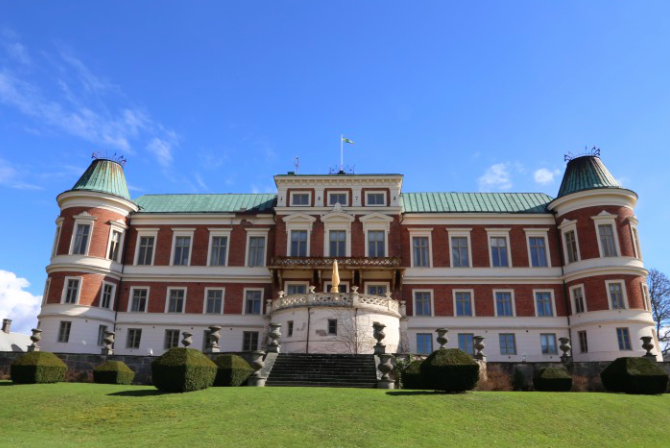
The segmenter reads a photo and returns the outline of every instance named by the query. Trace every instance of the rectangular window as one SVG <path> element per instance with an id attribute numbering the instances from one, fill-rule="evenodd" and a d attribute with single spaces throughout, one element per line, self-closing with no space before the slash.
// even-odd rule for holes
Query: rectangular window
<path id="1" fill-rule="evenodd" d="M 328 319 L 328 334 L 331 335 L 337 335 L 337 320 L 335 319 Z"/>
<path id="2" fill-rule="evenodd" d="M 602 252 L 601 257 L 613 257 L 617 256 L 616 246 L 615 244 L 613 226 L 610 224 L 602 224 L 598 226 L 600 240 L 600 244 Z"/>
<path id="3" fill-rule="evenodd" d="M 335 231 L 331 230 L 329 233 L 330 251 L 329 255 L 332 257 L 346 257 L 346 231 L 340 230 Z"/>
<path id="4" fill-rule="evenodd" d="M 470 292 L 455 292 L 456 310 L 456 316 L 472 316 L 472 298 Z"/>
<path id="5" fill-rule="evenodd" d="M 119 260 L 120 246 L 122 233 L 113 229 L 112 233 L 109 250 L 108 258 L 114 261 L 118 262 Z"/>
<path id="6" fill-rule="evenodd" d="M 499 333 L 500 353 L 502 355 L 516 355 L 517 353 L 516 351 L 515 334 L 511 333 Z"/>
<path id="7" fill-rule="evenodd" d="M 291 196 L 291 205 L 294 206 L 310 206 L 309 202 L 310 197 L 309 193 L 293 193 Z"/>
<path id="8" fill-rule="evenodd" d="M 451 237 L 451 249 L 452 263 L 453 267 L 470 267 L 469 257 L 468 242 L 468 237 Z"/>
<path id="9" fill-rule="evenodd" d="M 620 351 L 628 350 L 632 350 L 631 345 L 630 337 L 630 333 L 628 328 L 616 328 L 617 335 L 619 348 Z"/>
<path id="10" fill-rule="evenodd" d="M 340 283 L 340 284 L 338 287 L 339 293 L 347 293 L 348 291 L 348 284 L 346 283 Z M 331 292 L 332 290 L 332 283 L 328 282 L 330 283 L 326 283 L 326 292 Z"/>
<path id="11" fill-rule="evenodd" d="M 415 300 L 414 316 L 431 316 L 431 296 L 430 292 L 415 292 L 414 294 Z"/>
<path id="12" fill-rule="evenodd" d="M 583 291 L 583 287 L 578 287 L 571 290 L 572 292 L 574 304 L 574 313 L 577 314 L 585 312 L 585 303 Z"/>
<path id="13" fill-rule="evenodd" d="M 385 231 L 368 231 L 368 257 L 385 257 Z"/>
<path id="14" fill-rule="evenodd" d="M 114 285 L 109 283 L 103 283 L 102 296 L 100 307 L 109 309 L 112 302 L 114 289 Z"/>
<path id="15" fill-rule="evenodd" d="M 189 263 L 189 256 L 191 241 L 191 236 L 177 236 L 175 239 L 175 247 L 173 264 L 176 266 L 187 266 Z"/>
<path id="16" fill-rule="evenodd" d="M 262 292 L 259 290 L 247 290 L 245 298 L 245 314 L 261 315 L 261 296 Z"/>
<path id="17" fill-rule="evenodd" d="M 108 327 L 104 325 L 99 325 L 99 327 L 97 343 L 98 346 L 104 346 L 105 344 L 104 340 L 105 338 L 105 331 L 106 333 Z"/>
<path id="18" fill-rule="evenodd" d="M 367 294 L 374 295 L 385 296 L 387 289 L 386 285 L 367 285 Z"/>
<path id="19" fill-rule="evenodd" d="M 258 349 L 258 344 L 259 332 L 244 331 L 243 334 L 243 346 L 242 351 L 254 351 Z"/>
<path id="20" fill-rule="evenodd" d="M 168 313 L 182 313 L 184 310 L 185 290 L 179 289 L 170 289 L 169 292 Z"/>
<path id="21" fill-rule="evenodd" d="M 339 204 L 345 207 L 347 204 L 347 194 L 345 193 L 330 193 L 329 196 L 329 205 L 334 206 L 332 205 Z"/>
<path id="22" fill-rule="evenodd" d="M 609 283 L 608 288 L 610 299 L 611 309 L 625 309 L 625 305 L 623 293 L 623 283 Z"/>
<path id="23" fill-rule="evenodd" d="M 76 304 L 78 300 L 79 291 L 80 283 L 80 279 L 68 279 L 67 282 L 66 288 L 65 303 L 70 304 Z"/>
<path id="24" fill-rule="evenodd" d="M 58 335 L 58 342 L 63 343 L 68 343 L 69 341 L 70 332 L 71 328 L 71 322 L 67 321 L 61 321 L 60 324 Z"/>
<path id="25" fill-rule="evenodd" d="M 579 331 L 578 334 L 579 345 L 580 349 L 580 353 L 588 353 L 588 347 L 587 332 L 585 331 Z"/>
<path id="26" fill-rule="evenodd" d="M 155 238 L 152 236 L 141 236 L 139 244 L 139 250 L 137 262 L 138 265 L 145 265 L 147 266 L 152 265 L 154 246 Z"/>
<path id="27" fill-rule="evenodd" d="M 303 284 L 287 284 L 286 289 L 287 287 L 287 295 L 296 294 L 306 294 L 307 292 L 307 285 Z"/>
<path id="28" fill-rule="evenodd" d="M 508 256 L 507 241 L 505 237 L 491 237 L 490 239 L 491 247 L 492 267 L 508 267 Z"/>
<path id="29" fill-rule="evenodd" d="M 287 337 L 292 337 L 293 335 L 293 331 L 294 325 L 293 321 L 288 321 L 287 324 Z"/>
<path id="30" fill-rule="evenodd" d="M 132 301 L 131 306 L 131 312 L 145 312 L 146 310 L 148 295 L 148 289 L 133 289 Z"/>
<path id="31" fill-rule="evenodd" d="M 170 330 L 165 330 L 164 347 L 167 350 L 171 348 L 178 347 L 179 345 L 179 336 L 180 330 L 168 329 Z"/>
<path id="32" fill-rule="evenodd" d="M 474 357 L 474 344 L 473 340 L 474 336 L 473 334 L 458 334 L 458 338 L 459 348 L 464 352 Z"/>
<path id="33" fill-rule="evenodd" d="M 207 291 L 206 308 L 206 314 L 221 314 L 223 310 L 223 290 L 217 289 L 211 289 Z"/>
<path id="34" fill-rule="evenodd" d="M 429 354 L 433 352 L 432 343 L 432 334 L 428 333 L 420 333 L 416 335 L 417 337 L 417 354 Z"/>
<path id="35" fill-rule="evenodd" d="M 128 329 L 128 336 L 126 346 L 126 348 L 131 349 L 139 349 L 141 340 L 142 333 L 142 329 L 134 329 L 130 328 L 132 329 Z"/>
<path id="36" fill-rule="evenodd" d="M 429 256 L 429 237 L 412 237 L 413 251 L 413 257 L 414 267 L 430 267 Z"/>
<path id="37" fill-rule="evenodd" d="M 556 334 L 541 334 L 541 349 L 543 355 L 555 355 L 558 353 L 557 349 L 556 338 Z"/>
<path id="38" fill-rule="evenodd" d="M 295 230 L 291 232 L 291 245 L 290 256 L 295 257 L 307 257 L 307 230 Z"/>
<path id="39" fill-rule="evenodd" d="M 226 266 L 227 244 L 228 238 L 224 236 L 213 236 L 212 240 L 210 263 L 211 266 Z"/>
<path id="40" fill-rule="evenodd" d="M 631 230 L 633 241 L 635 252 L 637 258 L 642 259 L 641 244 L 640 246 L 639 234 L 637 229 L 635 226 L 631 226 Z"/>
<path id="41" fill-rule="evenodd" d="M 60 224 L 58 224 L 56 230 L 51 256 L 53 257 L 53 256 L 57 255 L 59 242 L 62 228 Z"/>
<path id="42" fill-rule="evenodd" d="M 531 267 L 547 267 L 548 265 L 546 242 L 546 239 L 543 237 L 529 237 L 529 241 L 531 260 Z"/>
<path id="43" fill-rule="evenodd" d="M 536 292 L 535 295 L 537 314 L 538 317 L 553 317 L 553 306 L 550 292 Z"/>
<path id="44" fill-rule="evenodd" d="M 513 312 L 512 295 L 510 292 L 495 292 L 496 304 L 496 308 L 497 316 L 513 316 Z"/>
<path id="45" fill-rule="evenodd" d="M 77 224 L 75 234 L 75 240 L 72 253 L 78 255 L 86 255 L 88 246 L 88 242 L 90 235 L 90 224 Z"/>
<path id="46" fill-rule="evenodd" d="M 385 204 L 385 196 L 387 196 L 383 193 L 367 193 L 366 198 L 366 205 L 369 206 L 384 206 Z"/>
<path id="47" fill-rule="evenodd" d="M 567 262 L 571 263 L 579 261 L 579 258 L 577 246 L 576 235 L 574 229 L 565 233 L 564 236 L 567 255 Z"/>
<path id="48" fill-rule="evenodd" d="M 251 236 L 253 237 L 249 237 L 249 258 L 248 263 L 249 267 L 256 267 L 265 265 L 265 237 Z"/>

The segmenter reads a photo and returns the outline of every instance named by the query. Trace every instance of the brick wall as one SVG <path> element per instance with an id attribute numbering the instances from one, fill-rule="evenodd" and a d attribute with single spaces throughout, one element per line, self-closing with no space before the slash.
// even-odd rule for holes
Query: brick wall
<path id="1" fill-rule="evenodd" d="M 62 225 L 60 238 L 57 250 L 57 255 L 65 255 L 69 254 L 73 234 L 75 225 L 75 216 L 85 212 L 97 218 L 94 222 L 89 248 L 88 254 L 95 257 L 106 258 L 110 232 L 110 228 L 109 221 L 121 220 L 122 222 L 127 223 L 127 219 L 122 215 L 105 209 L 84 207 L 72 207 L 62 210 L 60 217 L 64 218 Z"/>

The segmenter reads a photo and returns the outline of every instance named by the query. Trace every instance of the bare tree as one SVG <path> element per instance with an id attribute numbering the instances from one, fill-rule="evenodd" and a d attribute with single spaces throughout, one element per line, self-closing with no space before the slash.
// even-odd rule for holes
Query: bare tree
<path id="1" fill-rule="evenodd" d="M 652 315 L 656 323 L 656 332 L 660 346 L 659 349 L 666 360 L 670 355 L 670 280 L 666 275 L 655 269 L 651 269 L 647 278 L 647 283 L 650 297 Z"/>
<path id="2" fill-rule="evenodd" d="M 337 320 L 337 335 L 334 339 L 328 351 L 335 353 L 342 353 L 357 354 L 366 353 L 374 345 L 375 341 L 372 335 L 372 323 L 369 318 L 362 317 L 353 309 L 334 308 L 331 311 L 332 318 Z"/>

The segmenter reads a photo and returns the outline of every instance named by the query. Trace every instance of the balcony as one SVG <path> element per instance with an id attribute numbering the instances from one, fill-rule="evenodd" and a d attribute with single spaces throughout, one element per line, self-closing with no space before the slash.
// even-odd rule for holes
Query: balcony
<path id="1" fill-rule="evenodd" d="M 399 317 L 405 316 L 404 301 L 402 305 L 397 301 L 391 298 L 390 293 L 385 296 L 374 295 L 370 294 L 360 294 L 357 292 L 358 288 L 354 286 L 351 293 L 320 293 L 314 292 L 315 287 L 310 287 L 310 292 L 306 294 L 300 294 L 284 295 L 283 291 L 279 291 L 279 297 L 271 302 L 271 309 L 267 310 L 270 313 L 288 308 L 305 307 L 329 307 L 352 308 L 364 308 Z"/>

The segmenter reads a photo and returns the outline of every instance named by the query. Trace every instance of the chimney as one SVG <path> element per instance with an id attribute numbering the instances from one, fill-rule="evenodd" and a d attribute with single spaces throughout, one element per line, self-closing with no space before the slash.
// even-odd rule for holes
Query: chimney
<path id="1" fill-rule="evenodd" d="M 2 324 L 2 332 L 9 334 L 12 321 L 11 319 L 3 319 Z"/>

